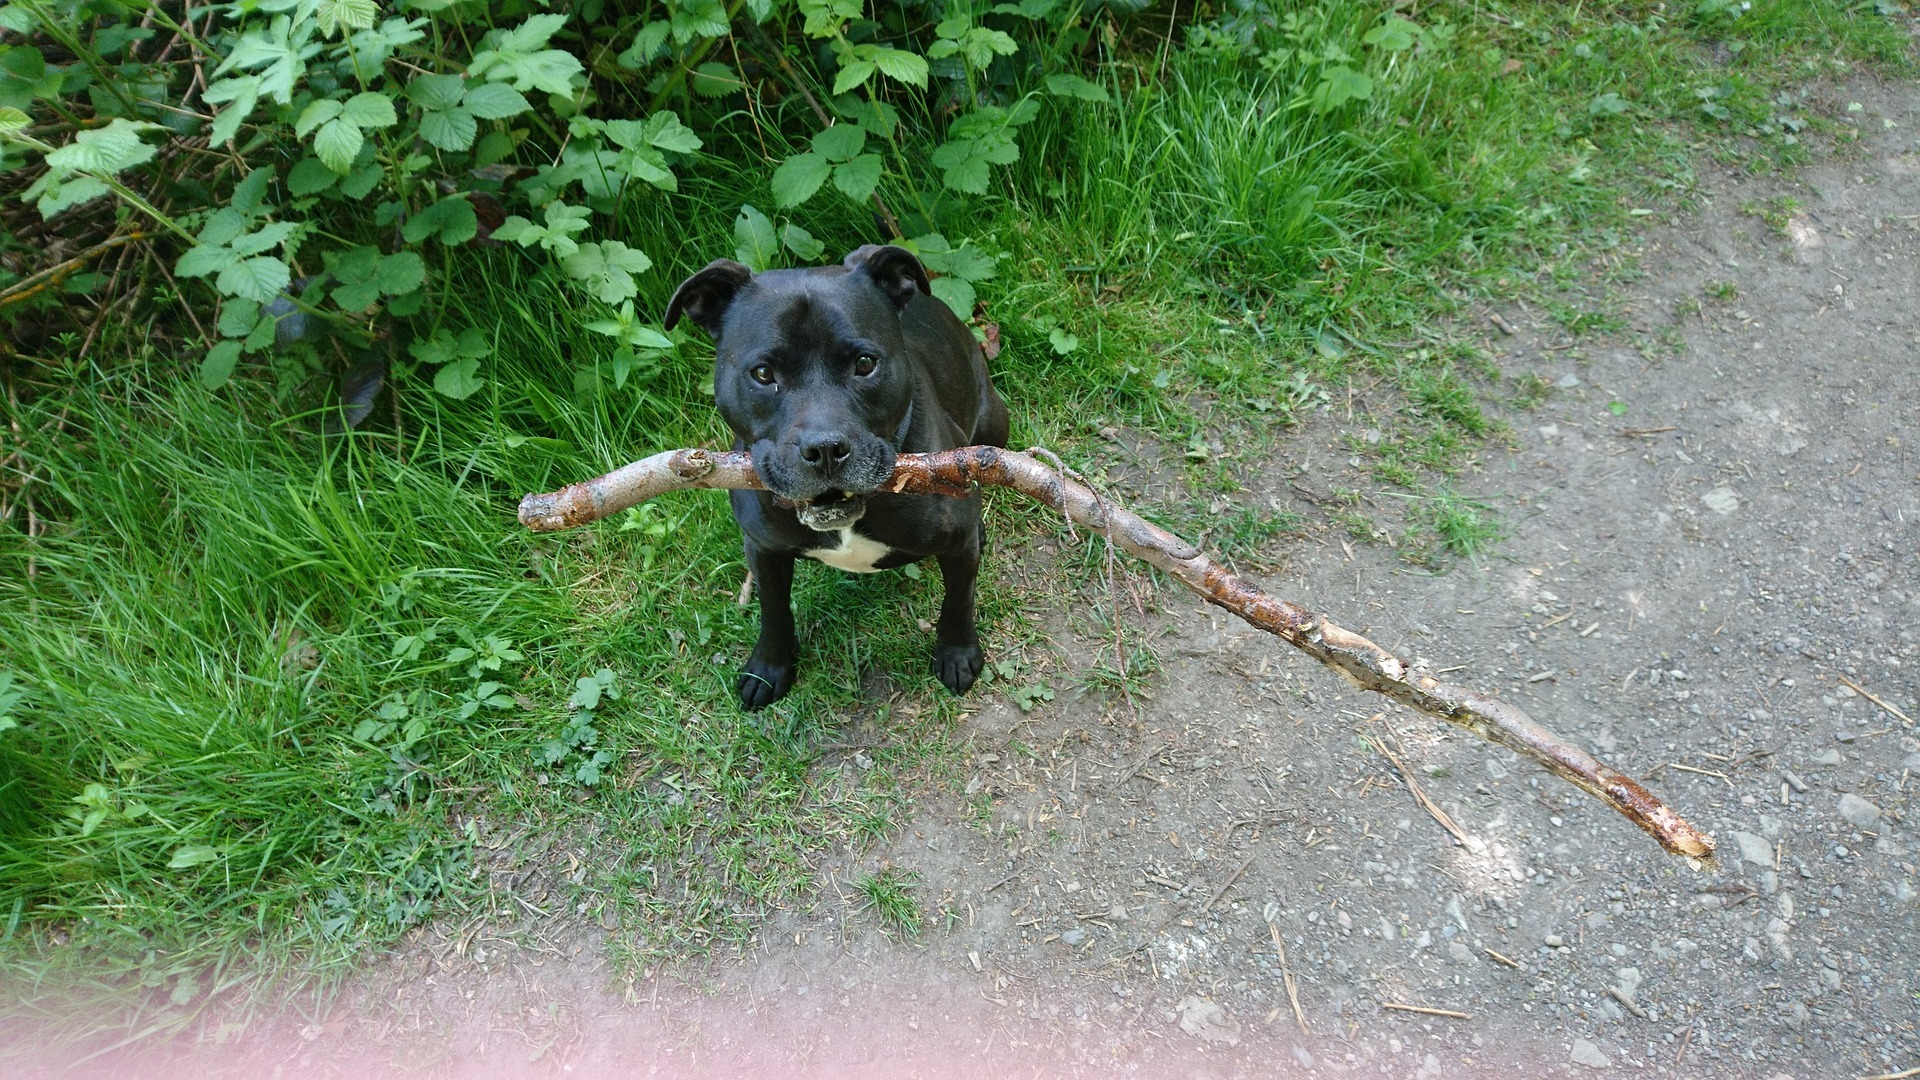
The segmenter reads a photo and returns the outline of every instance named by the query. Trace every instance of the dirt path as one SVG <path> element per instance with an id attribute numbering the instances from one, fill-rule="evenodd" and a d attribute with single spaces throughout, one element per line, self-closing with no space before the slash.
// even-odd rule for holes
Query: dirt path
<path id="1" fill-rule="evenodd" d="M 1517 333 L 1491 339 L 1503 370 L 1535 372 L 1557 387 L 1545 406 L 1513 417 L 1518 449 L 1490 454 L 1466 490 L 1499 506 L 1514 534 L 1487 565 L 1415 574 L 1382 545 L 1346 546 L 1329 526 L 1262 584 L 1511 701 L 1655 788 L 1722 843 L 1720 866 L 1696 872 L 1582 794 L 1476 739 L 1350 690 L 1324 670 L 1183 595 L 1165 594 L 1151 625 L 1165 661 L 1137 715 L 1066 696 L 1028 715 L 995 698 L 973 718 L 967 797 L 927 800 L 889 849 L 821 868 L 828 883 L 815 907 L 771 917 L 750 959 L 636 986 L 633 1000 L 607 995 L 592 926 L 548 949 L 436 964 L 413 957 L 336 1017 L 246 1052 L 249 1075 L 924 1076 L 1858 1076 L 1920 1067 L 1919 733 L 1856 689 L 1920 718 L 1920 259 L 1920 94 L 1865 84 L 1829 95 L 1825 111 L 1859 125 L 1862 145 L 1785 179 L 1748 177 L 1703 163 L 1697 210 L 1643 238 L 1643 279 L 1622 287 L 1634 326 L 1616 340 L 1568 339 L 1542 312 L 1502 310 Z M 1371 488 L 1340 448 L 1341 416 L 1288 443 L 1295 460 L 1260 493 L 1322 521 L 1302 492 Z M 845 882 L 884 862 L 917 872 L 928 925 L 917 942 L 882 935 Z M 1468 838 L 1456 844 L 1359 738 L 1386 728 L 1422 787 Z M 1092 660 L 1099 641 L 1074 635 L 1084 611 L 1055 616 L 1057 653 L 1029 658 L 1063 672 Z M 1663 338 L 1685 347 L 1649 360 L 1626 343 Z M 1387 1009 L 1387 1003 L 1457 1011 L 1462 1018 Z M 1308 1035 L 1285 990 L 1290 973 Z"/>

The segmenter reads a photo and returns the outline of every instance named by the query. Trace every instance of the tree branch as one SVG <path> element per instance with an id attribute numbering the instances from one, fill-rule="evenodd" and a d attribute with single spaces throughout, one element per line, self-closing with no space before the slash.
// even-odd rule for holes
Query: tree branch
<path id="1" fill-rule="evenodd" d="M 1064 476 L 1059 470 L 1022 453 L 978 446 L 937 453 L 899 455 L 893 477 L 879 491 L 960 496 L 981 485 L 1013 488 L 1053 508 L 1183 582 L 1202 597 L 1308 654 L 1358 685 L 1516 751 L 1609 805 L 1655 838 L 1669 852 L 1693 858 L 1712 858 L 1715 843 L 1631 778 L 1556 738 L 1514 705 L 1415 670 L 1401 658 L 1315 612 L 1268 595 L 1220 567 L 1198 549 Z M 519 521 L 534 531 L 555 531 L 602 519 L 664 492 L 696 488 L 764 489 L 746 452 L 666 451 L 594 479 L 553 492 L 525 496 L 519 507 Z"/>

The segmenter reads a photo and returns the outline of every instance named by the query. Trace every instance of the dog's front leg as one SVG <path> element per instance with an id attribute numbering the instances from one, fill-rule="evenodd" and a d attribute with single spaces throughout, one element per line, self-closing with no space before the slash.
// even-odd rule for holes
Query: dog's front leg
<path id="1" fill-rule="evenodd" d="M 792 555 L 765 552 L 750 539 L 745 542 L 746 561 L 759 593 L 761 624 L 758 641 L 738 681 L 738 692 L 743 705 L 750 710 L 760 709 L 783 697 L 790 689 L 794 681 L 798 647 L 791 605 L 791 591 L 795 559 Z"/>
<path id="2" fill-rule="evenodd" d="M 937 678 L 955 694 L 963 694 L 971 688 L 984 665 L 984 653 L 980 646 L 975 626 L 975 592 L 982 557 L 978 538 L 966 550 L 957 554 L 940 556 L 938 560 L 944 584 L 944 597 L 935 633 L 932 667 Z"/>

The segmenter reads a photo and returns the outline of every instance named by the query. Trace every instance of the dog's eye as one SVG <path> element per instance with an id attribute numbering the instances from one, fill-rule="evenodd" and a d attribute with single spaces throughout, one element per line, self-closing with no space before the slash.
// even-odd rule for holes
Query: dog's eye
<path id="1" fill-rule="evenodd" d="M 765 364 L 758 364 L 749 369 L 748 375 L 757 383 L 764 385 L 771 385 L 774 381 L 774 375 L 769 366 Z"/>
<path id="2" fill-rule="evenodd" d="M 879 362 L 877 358 L 870 355 L 862 355 L 857 358 L 853 368 L 854 374 L 861 377 L 869 376 L 876 370 Z"/>

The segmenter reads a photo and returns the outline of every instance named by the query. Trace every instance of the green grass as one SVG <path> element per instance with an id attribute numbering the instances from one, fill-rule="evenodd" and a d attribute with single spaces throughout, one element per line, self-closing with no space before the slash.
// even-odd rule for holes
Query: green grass
<path id="1" fill-rule="evenodd" d="M 853 883 L 860 898 L 860 909 L 871 913 L 884 929 L 914 937 L 920 934 L 922 926 L 922 914 L 910 891 L 919 885 L 918 874 L 895 867 L 888 867 L 874 873 L 863 875 Z"/>
<path id="2" fill-rule="evenodd" d="M 248 370 L 218 395 L 197 388 L 187 360 L 156 354 L 144 323 L 174 317 L 156 304 L 104 336 L 88 357 L 12 363 L 8 415 L 27 436 L 0 469 L 0 674 L 17 694 L 0 735 L 0 1019 L 127 1040 L 182 1029 L 291 989 L 323 987 L 421 921 L 512 910 L 483 868 L 508 857 L 559 882 L 554 902 L 617 920 L 611 953 L 623 978 L 659 961 L 743 944 L 768 908 L 807 900 L 822 855 L 887 837 L 921 792 L 955 777 L 958 702 L 930 679 L 919 622 L 937 611 L 938 574 L 855 576 L 804 566 L 795 585 L 806 666 L 794 695 L 761 715 L 740 712 L 729 687 L 754 635 L 753 612 L 739 608 L 740 542 L 721 499 L 693 494 L 567 535 L 533 537 L 513 523 L 513 501 L 672 445 L 721 445 L 702 342 L 621 390 L 575 391 L 575 374 L 609 358 L 610 342 L 581 329 L 576 299 L 511 253 L 462 254 L 440 279 L 461 289 L 456 310 L 498 336 L 481 393 L 455 404 L 403 380 L 396 416 L 349 436 L 323 436 L 310 373 Z M 1186 500 L 1144 510 L 1247 561 L 1275 552 L 1299 522 L 1231 496 L 1296 422 L 1363 390 L 1374 414 L 1355 413 L 1351 451 L 1409 504 L 1404 526 L 1356 508 L 1333 519 L 1357 539 L 1414 532 L 1410 549 L 1435 562 L 1482 556 L 1500 537 L 1498 520 L 1445 485 L 1503 432 L 1493 403 L 1535 404 L 1547 388 L 1494 370 L 1446 320 L 1485 299 L 1526 294 L 1597 328 L 1611 316 L 1580 299 L 1592 254 L 1618 247 L 1636 225 L 1631 210 L 1684 197 L 1696 147 L 1769 168 L 1804 154 L 1779 97 L 1855 64 L 1911 69 L 1900 27 L 1855 5 L 1761 1 L 1743 16 L 1666 19 L 1652 5 L 1441 7 L 1458 31 L 1444 51 L 1405 57 L 1361 105 L 1324 117 L 1286 107 L 1306 75 L 1260 56 L 1295 45 L 1267 32 L 1173 50 L 1165 67 L 1122 53 L 1102 68 L 1117 103 L 1048 115 L 1025 131 L 1022 160 L 987 197 L 914 206 L 936 227 L 1005 255 L 982 294 L 1009 347 L 995 365 L 1015 412 L 1015 445 L 1044 442 L 1091 471 L 1109 425 L 1160 437 L 1188 487 Z M 658 260 L 638 307 L 656 316 L 679 276 L 728 251 L 739 202 L 772 203 L 711 172 L 694 172 L 676 195 L 629 200 L 619 220 Z M 980 619 L 997 659 L 1031 637 L 1030 600 L 988 575 Z M 863 878 L 859 890 L 884 927 L 919 932 L 910 869 Z M 822 201 L 802 222 L 836 252 L 874 238 L 864 209 Z M 988 514 L 996 547 L 1060 532 L 1057 516 L 995 498 Z M 1301 33 L 1355 51 L 1378 5 L 1335 4 Z M 710 153 L 757 157 L 763 132 L 743 117 L 715 118 Z M 1136 652 L 1126 667 L 1074 680 L 1096 693 L 1129 693 L 1153 660 Z M 620 694 L 570 711 L 579 680 L 605 667 Z M 1039 676 L 1012 668 L 982 693 L 1038 695 Z M 1098 549 L 1072 563 L 1103 597 Z M 866 746 L 871 768 L 842 768 L 842 743 Z M 1054 327 L 1081 341 L 1064 355 L 1047 342 Z M 1626 110 L 1592 110 L 1610 92 Z"/>

